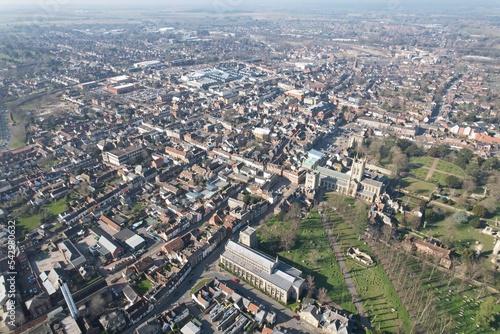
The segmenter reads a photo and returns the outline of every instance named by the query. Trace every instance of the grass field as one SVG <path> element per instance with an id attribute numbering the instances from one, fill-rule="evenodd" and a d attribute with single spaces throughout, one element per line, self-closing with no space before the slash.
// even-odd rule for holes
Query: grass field
<path id="1" fill-rule="evenodd" d="M 427 225 L 427 227 L 420 230 L 421 232 L 439 239 L 446 238 L 452 241 L 458 249 L 465 247 L 474 247 L 477 241 L 483 245 L 483 255 L 487 256 L 492 253 L 494 240 L 492 236 L 481 233 L 481 229 L 476 229 L 467 224 L 458 224 L 448 217 L 452 216 L 455 211 L 451 211 L 444 209 L 439 209 L 444 213 L 439 221 Z"/>
<path id="2" fill-rule="evenodd" d="M 18 218 L 17 223 L 18 221 L 17 228 L 22 232 L 29 232 L 33 230 L 41 225 L 41 221 L 42 215 L 38 214 L 39 215 L 34 215 L 26 217 L 22 217 Z M 44 209 L 56 216 L 65 211 L 66 209 L 66 203 L 64 197 L 55 202 L 54 203 L 50 202 L 44 205 Z"/>
<path id="3" fill-rule="evenodd" d="M 426 178 L 429 172 L 429 169 L 425 167 L 421 167 L 413 169 L 411 165 L 410 167 L 410 175 L 415 178 L 422 180 L 426 180 Z"/>
<path id="4" fill-rule="evenodd" d="M 410 158 L 410 164 L 417 165 L 421 167 L 423 166 L 426 167 L 430 168 L 432 165 L 435 159 L 436 158 L 425 156 L 421 156 L 423 157 L 414 157 Z"/>
<path id="5" fill-rule="evenodd" d="M 411 327 L 411 322 L 408 314 L 401 302 L 398 295 L 383 268 L 380 264 L 370 267 L 366 267 L 351 259 L 346 257 L 346 264 L 355 284 L 357 293 L 359 294 L 365 310 L 369 315 L 373 326 L 389 333 L 395 333 L 398 329 L 403 329 L 405 333 L 409 332 Z M 344 254 L 349 247 L 357 247 L 361 250 L 373 256 L 372 249 L 361 240 L 358 240 L 358 236 L 355 230 L 346 223 L 334 212 L 331 212 L 329 221 L 333 224 L 333 232 L 338 234 L 338 243 Z"/>
<path id="6" fill-rule="evenodd" d="M 457 166 L 449 162 L 443 160 L 439 160 L 436 169 L 437 170 L 453 174 L 458 177 L 464 177 L 465 175 L 464 171 L 460 168 Z"/>
<path id="7" fill-rule="evenodd" d="M 143 280 L 139 281 L 136 287 L 137 291 L 140 295 L 144 295 L 145 294 L 150 290 L 152 289 L 152 285 L 150 281 L 146 279 L 141 279 Z"/>
<path id="8" fill-rule="evenodd" d="M 420 181 L 409 178 L 404 178 L 401 182 L 401 187 L 406 189 L 411 193 L 416 195 L 420 195 L 429 196 L 435 188 L 435 184 L 423 181 Z"/>
<path id="9" fill-rule="evenodd" d="M 46 205 L 47 211 L 55 215 L 58 215 L 66 210 L 66 202 L 64 198 L 62 198 L 57 201 L 53 203 Z"/>
<path id="10" fill-rule="evenodd" d="M 36 215 L 33 216 L 25 217 L 18 218 L 17 223 L 17 228 L 23 231 L 27 231 L 28 232 L 33 230 L 39 226 L 41 225 L 40 216 Z"/>
<path id="11" fill-rule="evenodd" d="M 278 252 L 281 260 L 303 271 L 303 277 L 310 275 L 314 276 L 316 289 L 323 287 L 329 291 L 329 295 L 332 301 L 351 312 L 355 312 L 355 308 L 340 269 L 340 267 L 336 261 L 325 232 L 322 226 L 318 213 L 314 210 L 307 219 L 302 220 L 299 225 L 297 241 L 294 247 L 289 251 L 281 251 L 279 248 L 279 235 L 285 230 L 290 228 L 290 223 L 279 221 L 276 217 L 271 219 L 265 224 L 258 229 L 259 242 L 259 248 L 263 251 L 273 256 Z"/>
<path id="12" fill-rule="evenodd" d="M 434 171 L 431 177 L 430 182 L 435 183 L 437 186 L 438 184 L 442 186 L 445 185 L 445 180 L 448 175 L 437 171 Z"/>
<path id="13" fill-rule="evenodd" d="M 481 302 L 490 294 L 486 291 L 483 291 L 479 288 L 454 278 L 449 275 L 438 270 L 432 271 L 430 266 L 426 265 L 412 257 L 407 257 L 405 269 L 414 274 L 420 277 L 419 282 L 433 299 L 438 311 L 435 317 L 443 317 L 452 316 L 453 322 L 449 328 L 451 333 L 465 333 L 469 334 L 492 333 L 499 333 L 494 330 L 476 327 L 475 317 Z"/>

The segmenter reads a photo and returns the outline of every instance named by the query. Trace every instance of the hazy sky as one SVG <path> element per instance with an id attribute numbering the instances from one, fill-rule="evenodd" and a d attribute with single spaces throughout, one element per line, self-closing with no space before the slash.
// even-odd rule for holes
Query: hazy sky
<path id="1" fill-rule="evenodd" d="M 354 7 L 365 4 L 375 6 L 381 6 L 395 8 L 414 8 L 417 6 L 430 11 L 433 9 L 442 9 L 448 7 L 455 9 L 461 7 L 494 7 L 498 8 L 500 1 L 494 0 L 328 0 L 217 0 L 112 0 L 0 0 L 0 8 L 22 7 L 31 9 L 56 7 L 65 8 L 100 6 L 121 8 L 132 7 L 180 7 L 185 8 L 189 6 L 198 7 L 213 7 L 222 6 L 236 8 L 246 8 L 267 6 L 271 7 L 284 6 L 284 8 L 288 8 L 299 5 L 304 7 L 315 8 L 326 6 L 342 5 L 342 7 Z"/>

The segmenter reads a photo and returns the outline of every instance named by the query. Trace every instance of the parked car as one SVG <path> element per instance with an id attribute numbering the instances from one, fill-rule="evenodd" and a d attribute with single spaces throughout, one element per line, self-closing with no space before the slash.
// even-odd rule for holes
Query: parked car
<path id="1" fill-rule="evenodd" d="M 233 278 L 233 282 L 238 283 L 241 281 L 237 278 Z"/>

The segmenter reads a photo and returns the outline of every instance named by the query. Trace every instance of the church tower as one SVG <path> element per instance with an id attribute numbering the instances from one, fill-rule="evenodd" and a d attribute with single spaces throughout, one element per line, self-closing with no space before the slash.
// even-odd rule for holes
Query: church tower
<path id="1" fill-rule="evenodd" d="M 365 158 L 361 159 L 356 158 L 353 162 L 351 170 L 351 178 L 359 182 L 363 179 L 364 171 L 365 173 L 366 160 Z"/>

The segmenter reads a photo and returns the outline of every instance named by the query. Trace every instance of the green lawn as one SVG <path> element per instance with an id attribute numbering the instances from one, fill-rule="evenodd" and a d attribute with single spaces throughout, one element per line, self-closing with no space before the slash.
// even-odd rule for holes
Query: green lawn
<path id="1" fill-rule="evenodd" d="M 355 308 L 338 264 L 335 258 L 327 237 L 320 220 L 318 213 L 314 210 L 308 218 L 300 221 L 297 240 L 295 246 L 289 251 L 284 251 L 279 248 L 279 237 L 282 232 L 290 228 L 290 223 L 279 221 L 276 217 L 271 219 L 265 224 L 258 229 L 259 244 L 259 248 L 272 256 L 279 254 L 281 260 L 301 270 L 304 278 L 311 274 L 314 277 L 316 288 L 326 288 L 332 301 L 351 312 L 355 312 Z"/>
<path id="2" fill-rule="evenodd" d="M 143 280 L 139 281 L 136 287 L 137 291 L 140 295 L 144 295 L 145 294 L 150 290 L 152 289 L 152 285 L 150 281 L 146 279 L 141 279 Z"/>
<path id="3" fill-rule="evenodd" d="M 376 328 L 380 328 L 386 332 L 395 333 L 400 328 L 405 328 L 404 332 L 409 333 L 411 326 L 411 322 L 408 314 L 401 302 L 398 295 L 383 268 L 380 264 L 368 268 L 360 264 L 354 260 L 346 257 L 346 264 L 356 286 L 356 290 L 361 299 L 365 311 L 369 314 L 372 325 Z M 372 256 L 374 258 L 372 250 L 362 240 L 358 240 L 357 232 L 340 218 L 335 212 L 331 212 L 330 219 L 334 227 L 333 231 L 338 235 L 338 243 L 341 248 L 344 255 L 349 247 L 356 247 Z"/>
<path id="4" fill-rule="evenodd" d="M 406 189 L 411 193 L 417 195 L 423 195 L 429 197 L 432 192 L 435 188 L 436 186 L 432 183 L 422 181 L 418 181 L 410 178 L 404 178 L 401 182 L 401 187 Z"/>
<path id="5" fill-rule="evenodd" d="M 462 177 L 466 175 L 465 174 L 462 169 L 455 165 L 449 162 L 443 160 L 439 160 L 439 161 L 436 168 L 437 170 L 453 174 L 458 177 Z"/>
<path id="6" fill-rule="evenodd" d="M 46 205 L 47 210 L 51 213 L 57 216 L 58 215 L 63 212 L 66 211 L 66 202 L 64 198 L 62 198 L 60 199 L 54 203 L 49 203 L 51 204 Z"/>
<path id="7" fill-rule="evenodd" d="M 17 222 L 18 222 L 17 226 L 20 230 L 28 232 L 33 230 L 39 226 L 41 225 L 40 218 L 37 214 L 33 216 L 25 217 L 18 218 Z"/>
<path id="8" fill-rule="evenodd" d="M 419 165 L 420 167 L 424 166 L 430 168 L 432 165 L 435 159 L 436 158 L 425 156 L 421 156 L 423 157 L 414 157 L 410 158 L 410 163 L 415 165 Z"/>
<path id="9" fill-rule="evenodd" d="M 41 225 L 42 214 L 39 214 L 26 217 L 22 217 L 18 218 L 18 224 L 17 226 L 20 231 L 20 235 L 23 232 L 29 232 Z M 56 216 L 65 211 L 66 209 L 66 203 L 64 198 L 63 198 L 53 203 L 51 201 L 44 205 L 44 209 L 45 209 L 52 214 Z"/>
<path id="10" fill-rule="evenodd" d="M 493 242 L 494 240 L 492 236 L 481 233 L 481 229 L 476 229 L 467 224 L 458 224 L 448 217 L 452 216 L 455 211 L 451 211 L 441 208 L 439 209 L 444 213 L 439 221 L 427 225 L 427 227 L 420 230 L 421 232 L 439 239 L 446 238 L 453 242 L 458 249 L 465 247 L 474 247 L 476 242 L 477 241 L 483 245 L 483 254 L 490 255 L 493 249 Z"/>
<path id="11" fill-rule="evenodd" d="M 415 178 L 422 180 L 426 180 L 426 178 L 429 172 L 429 168 L 423 167 L 421 167 L 413 169 L 413 165 L 410 165 L 410 175 Z"/>
<path id="12" fill-rule="evenodd" d="M 438 184 L 442 186 L 446 183 L 445 180 L 448 175 L 437 171 L 434 171 L 431 177 L 430 182 L 435 183 L 437 186 Z"/>
<path id="13" fill-rule="evenodd" d="M 418 284 L 423 287 L 423 291 L 434 299 L 433 303 L 437 309 L 437 313 L 434 318 L 448 317 L 452 315 L 453 321 L 449 328 L 451 333 L 465 333 L 469 334 L 492 333 L 498 333 L 488 328 L 477 328 L 475 320 L 476 314 L 481 302 L 490 294 L 485 291 L 482 291 L 477 287 L 453 278 L 449 275 L 438 270 L 432 271 L 430 266 L 426 265 L 412 257 L 407 257 L 405 267 L 407 271 L 420 277 Z"/>

